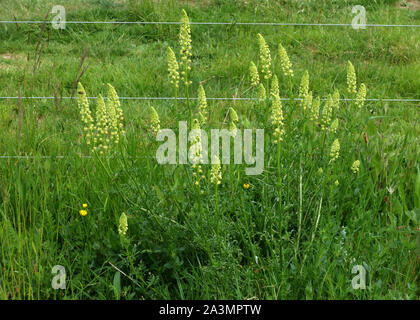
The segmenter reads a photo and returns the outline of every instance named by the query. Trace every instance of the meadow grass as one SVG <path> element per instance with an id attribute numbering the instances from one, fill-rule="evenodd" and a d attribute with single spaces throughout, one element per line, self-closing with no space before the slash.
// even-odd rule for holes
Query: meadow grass
<path id="1" fill-rule="evenodd" d="M 80 79 L 88 96 L 107 95 L 107 82 L 115 87 L 120 97 L 139 96 L 173 97 L 175 91 L 168 78 L 166 55 L 168 46 L 172 47 L 179 59 L 178 25 L 67 25 L 66 30 L 54 30 L 50 25 L 0 24 L 0 96 L 57 96 L 57 100 L 0 100 L 0 155 L 31 156 L 27 158 L 0 157 L 0 299 L 418 299 L 420 185 L 418 103 L 367 101 L 360 110 L 350 101 L 342 101 L 332 117 L 340 122 L 336 132 L 324 131 L 302 111 L 299 101 L 282 101 L 285 134 L 280 144 L 275 144 L 270 117 L 272 101 L 208 101 L 208 120 L 205 128 L 228 128 L 231 106 L 238 114 L 237 128 L 265 128 L 265 166 L 262 175 L 246 176 L 243 165 L 221 165 L 222 181 L 217 187 L 209 181 L 211 166 L 202 165 L 205 177 L 196 187 L 194 172 L 190 165 L 159 165 L 154 158 L 159 145 L 150 129 L 150 111 L 153 106 L 159 116 L 160 127 L 177 129 L 179 120 L 190 120 L 186 100 L 178 100 L 177 113 L 172 100 L 121 100 L 126 134 L 108 157 L 96 157 L 86 144 L 76 99 L 64 101 L 61 96 L 77 96 L 75 85 Z M 393 98 L 420 99 L 420 34 L 417 28 L 373 28 L 354 30 L 347 27 L 192 26 L 191 97 L 196 97 L 201 83 L 208 97 L 256 97 L 256 89 L 250 88 L 249 67 L 251 59 L 261 69 L 257 33 L 263 35 L 271 51 L 273 73 L 279 77 L 279 91 L 282 98 L 297 97 L 301 77 L 308 69 L 313 95 L 325 98 L 337 88 L 343 98 L 347 98 L 346 70 L 349 59 L 355 67 L 358 85 L 365 82 L 368 98 Z M 179 21 L 184 8 L 192 21 L 283 22 L 351 23 L 353 4 L 366 6 L 368 23 L 388 24 L 420 24 L 420 10 L 405 8 L 397 1 L 107 1 L 75 1 L 66 1 L 67 20 L 92 21 Z M 23 0 L 0 2 L 0 20 L 42 20 L 56 2 Z M 287 51 L 295 72 L 292 84 L 283 76 L 277 47 L 280 42 Z M 66 291 L 51 288 L 51 268 L 56 265 L 65 266 L 67 276 Z M 363 265 L 367 271 L 366 290 L 354 290 L 351 285 L 353 265 Z M 123 212 L 128 216 L 128 230 L 125 236 L 118 235 L 119 219 Z M 340 140 L 339 158 L 330 163 L 330 148 L 335 139 Z M 360 160 L 360 171 L 354 174 L 350 168 L 355 160 Z M 193 99 L 189 104 L 195 118 L 198 103 Z M 83 203 L 88 204 L 86 217 L 79 214 Z M 179 96 L 184 96 L 184 86 L 180 84 Z M 78 76 L 85 66 L 89 66 L 79 80 Z M 90 100 L 91 108 L 95 110 L 95 100 Z"/>

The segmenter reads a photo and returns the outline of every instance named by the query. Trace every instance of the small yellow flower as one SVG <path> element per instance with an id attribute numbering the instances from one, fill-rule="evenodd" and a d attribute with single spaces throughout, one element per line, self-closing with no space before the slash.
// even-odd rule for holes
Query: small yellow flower
<path id="1" fill-rule="evenodd" d="M 246 183 L 243 185 L 244 189 L 248 190 L 250 188 L 250 184 L 248 183 L 249 184 Z"/>
<path id="2" fill-rule="evenodd" d="M 87 211 L 85 210 L 80 210 L 79 212 L 81 216 L 86 216 L 87 215 Z"/>
<path id="3" fill-rule="evenodd" d="M 83 206 L 83 208 L 87 208 L 88 205 L 85 203 L 81 206 Z"/>
<path id="4" fill-rule="evenodd" d="M 337 180 L 334 182 L 335 186 L 338 186 L 339 185 L 339 181 Z"/>

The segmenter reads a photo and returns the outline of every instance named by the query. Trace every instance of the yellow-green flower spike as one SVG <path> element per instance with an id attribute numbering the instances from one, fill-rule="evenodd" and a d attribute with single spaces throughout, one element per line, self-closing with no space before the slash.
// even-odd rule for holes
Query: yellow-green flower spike
<path id="1" fill-rule="evenodd" d="M 348 60 L 347 71 L 347 89 L 349 93 L 355 94 L 356 92 L 357 85 L 356 84 L 356 75 L 355 70 L 353 64 L 349 61 Z"/>
<path id="2" fill-rule="evenodd" d="M 271 120 L 274 127 L 274 143 L 278 143 L 283 140 L 283 137 L 285 132 L 284 127 L 284 122 L 283 124 L 284 119 L 281 100 L 279 96 L 277 95 L 278 96 L 274 96 L 272 107 L 272 109 Z"/>
<path id="3" fill-rule="evenodd" d="M 256 66 L 253 61 L 250 62 L 249 73 L 250 71 L 251 86 L 254 87 L 258 86 L 258 85 L 260 81 L 257 67 Z"/>
<path id="4" fill-rule="evenodd" d="M 355 104 L 359 107 L 357 108 L 362 108 L 365 102 L 366 98 L 366 87 L 364 83 L 363 82 L 360 86 L 358 91 L 356 95 Z"/>
<path id="5" fill-rule="evenodd" d="M 96 132 L 96 146 L 100 155 L 104 154 L 109 148 L 109 144 L 108 146 L 109 140 L 108 136 L 109 134 L 109 121 L 105 103 L 103 96 L 99 94 L 97 101 L 96 112 L 96 128 L 95 126 Z"/>
<path id="6" fill-rule="evenodd" d="M 237 130 L 236 124 L 239 120 L 238 116 L 235 110 L 231 107 L 229 109 L 229 120 L 230 118 L 229 127 L 229 131 L 232 132 L 233 136 L 236 136 L 236 128 Z"/>
<path id="7" fill-rule="evenodd" d="M 311 91 L 304 97 L 303 104 L 303 111 L 306 112 L 306 110 L 311 110 L 313 98 L 312 91 Z"/>
<path id="8" fill-rule="evenodd" d="M 205 116 L 200 112 L 198 114 L 200 124 L 202 125 L 206 124 L 207 120 Z"/>
<path id="9" fill-rule="evenodd" d="M 106 105 L 110 127 L 110 134 L 116 144 L 119 144 L 120 135 L 124 135 L 125 133 L 123 126 L 123 122 L 124 118 L 122 108 L 121 110 L 119 98 L 115 89 L 111 84 L 107 84 L 108 88 L 107 97 L 107 101 Z"/>
<path id="10" fill-rule="evenodd" d="M 361 161 L 357 160 L 355 161 L 354 161 L 351 167 L 351 171 L 355 174 L 357 174 L 359 172 L 360 162 Z"/>
<path id="11" fill-rule="evenodd" d="M 195 185 L 199 186 L 200 184 L 201 179 L 204 179 L 203 172 L 201 164 L 203 155 L 202 154 L 201 133 L 199 133 L 194 141 L 194 148 L 193 153 L 195 150 L 195 153 L 191 155 L 193 164 L 192 167 L 196 170 L 192 173 L 195 179 Z M 192 130 L 199 130 L 200 128 L 200 123 L 198 119 L 193 119 L 192 124 Z"/>
<path id="12" fill-rule="evenodd" d="M 309 92 L 309 74 L 307 69 L 302 77 L 299 88 L 299 93 L 298 97 L 302 100 L 300 100 L 300 104 L 303 108 L 303 102 L 305 98 Z"/>
<path id="13" fill-rule="evenodd" d="M 237 114 L 235 110 L 231 107 L 229 109 L 229 113 L 230 121 L 234 122 L 238 122 L 239 119 Z"/>
<path id="14" fill-rule="evenodd" d="M 333 134 L 335 134 L 338 128 L 339 122 L 337 118 L 331 123 L 330 128 L 330 132 Z"/>
<path id="15" fill-rule="evenodd" d="M 216 185 L 222 184 L 221 183 L 222 177 L 221 170 L 220 159 L 214 156 L 213 157 L 212 164 L 210 174 L 210 182 Z"/>
<path id="16" fill-rule="evenodd" d="M 201 83 L 198 89 L 198 110 L 205 118 L 207 115 L 207 103 L 205 91 Z"/>
<path id="17" fill-rule="evenodd" d="M 323 130 L 327 130 L 331 120 L 331 117 L 333 109 L 333 100 L 331 95 L 329 94 L 327 98 L 327 100 L 322 111 L 321 127 Z"/>
<path id="18" fill-rule="evenodd" d="M 261 71 L 264 76 L 264 79 L 268 79 L 271 78 L 272 74 L 271 69 L 271 56 L 269 48 L 265 40 L 261 34 L 258 34 L 259 49 L 261 66 Z"/>
<path id="19" fill-rule="evenodd" d="M 128 224 L 127 215 L 126 217 L 125 213 L 122 213 L 119 219 L 119 223 L 118 230 L 119 235 L 124 236 L 126 236 L 126 234 L 128 230 Z"/>
<path id="20" fill-rule="evenodd" d="M 192 68 L 190 66 L 191 62 L 192 50 L 192 46 L 190 24 L 188 16 L 185 10 L 182 10 L 183 14 L 181 20 L 181 24 L 179 36 L 180 52 L 181 59 L 180 64 L 186 64 L 186 69 L 189 70 Z M 182 77 L 181 77 L 185 84 L 188 85 L 191 83 L 186 78 L 185 71 L 181 72 Z"/>
<path id="21" fill-rule="evenodd" d="M 88 144 L 90 144 L 94 137 L 94 124 L 93 117 L 92 117 L 90 109 L 89 104 L 85 90 L 82 84 L 79 81 L 78 86 L 78 104 L 79 110 L 84 127 L 85 136 L 87 145 Z"/>
<path id="22" fill-rule="evenodd" d="M 160 129 L 160 121 L 159 116 L 155 108 L 152 106 L 150 109 L 150 131 L 152 132 L 155 136 Z"/>
<path id="23" fill-rule="evenodd" d="M 279 96 L 279 88 L 278 79 L 276 75 L 274 75 L 271 82 L 271 86 L 270 95 L 274 97 L 275 96 Z"/>
<path id="24" fill-rule="evenodd" d="M 319 117 L 320 104 L 321 104 L 320 98 L 319 96 L 313 101 L 310 114 L 310 119 L 313 121 L 317 121 Z"/>
<path id="25" fill-rule="evenodd" d="M 258 101 L 261 102 L 265 101 L 266 99 L 266 90 L 263 84 L 261 82 L 258 89 Z"/>
<path id="26" fill-rule="evenodd" d="M 293 77 L 294 75 L 291 63 L 287 53 L 283 46 L 280 43 L 278 49 L 280 60 L 280 66 L 285 77 Z"/>
<path id="27" fill-rule="evenodd" d="M 171 84 L 173 84 L 175 88 L 178 88 L 179 84 L 179 77 L 180 79 L 179 72 L 179 66 L 174 52 L 171 47 L 168 47 L 167 59 L 168 61 L 168 68 L 169 76 Z"/>
<path id="28" fill-rule="evenodd" d="M 340 147 L 339 140 L 337 139 L 335 139 L 331 147 L 330 151 L 330 155 L 331 161 L 334 161 L 338 159 L 339 155 Z"/>

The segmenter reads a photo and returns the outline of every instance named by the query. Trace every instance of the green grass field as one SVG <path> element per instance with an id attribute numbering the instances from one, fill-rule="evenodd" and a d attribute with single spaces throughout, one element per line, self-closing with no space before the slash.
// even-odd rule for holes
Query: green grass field
<path id="1" fill-rule="evenodd" d="M 0 299 L 419 299 L 420 243 L 420 151 L 419 101 L 387 101 L 382 99 L 420 99 L 420 27 L 370 27 L 358 30 L 333 26 L 191 25 L 192 46 L 189 99 L 175 100 L 120 100 L 124 116 L 124 135 L 119 131 L 120 142 L 111 146 L 104 156 L 88 145 L 79 109 L 77 83 L 82 82 L 88 97 L 107 96 L 107 83 L 112 84 L 120 97 L 174 97 L 174 88 L 168 76 L 167 52 L 170 45 L 180 61 L 179 25 L 67 24 L 64 30 L 55 30 L 51 24 L 0 24 L 0 97 L 56 97 L 52 99 L 0 99 Z M 65 5 L 67 21 L 180 21 L 184 8 L 192 22 L 255 22 L 352 23 L 352 6 L 364 5 L 368 24 L 420 25 L 420 1 L 381 0 L 266 0 L 203 0 L 199 1 L 117 0 L 62 1 L 0 0 L 0 20 L 36 20 L 53 19 L 52 6 Z M 211 182 L 212 165 L 203 165 L 198 186 L 196 170 L 192 165 L 160 165 L 155 156 L 160 144 L 153 135 L 151 106 L 158 112 L 160 127 L 178 130 L 178 121 L 199 118 L 197 92 L 201 83 L 208 98 L 257 98 L 259 89 L 251 86 L 249 69 L 251 60 L 258 66 L 260 80 L 270 94 L 272 78 L 264 81 L 257 34 L 264 36 L 271 53 L 271 72 L 278 77 L 280 98 L 284 119 L 280 125 L 271 118 L 277 107 L 275 94 L 260 100 L 207 100 L 208 114 L 201 127 L 205 130 L 232 127 L 232 107 L 238 114 L 237 129 L 264 129 L 264 171 L 259 175 L 245 175 L 246 165 L 222 164 L 220 185 Z M 367 88 L 367 100 L 360 109 L 354 94 L 347 91 L 348 60 L 355 66 L 358 90 L 363 82 Z M 313 102 L 303 106 L 299 97 L 301 78 L 308 69 Z M 352 288 L 352 268 L 358 264 L 366 269 L 366 289 Z M 66 290 L 54 289 L 52 267 L 62 265 L 66 272 Z M 278 44 L 287 50 L 295 76 L 284 76 Z M 329 111 L 328 95 L 338 90 L 342 100 Z M 122 212 L 127 215 L 128 229 L 125 236 L 118 231 Z M 336 138 L 341 146 L 337 160 L 330 150 Z M 315 97 L 321 97 L 320 113 L 313 116 Z M 285 130 L 281 142 L 275 143 L 275 129 Z M 177 97 L 186 97 L 186 87 L 181 80 Z M 97 99 L 88 100 L 95 118 Z M 356 174 L 351 168 L 356 159 L 361 163 Z"/>

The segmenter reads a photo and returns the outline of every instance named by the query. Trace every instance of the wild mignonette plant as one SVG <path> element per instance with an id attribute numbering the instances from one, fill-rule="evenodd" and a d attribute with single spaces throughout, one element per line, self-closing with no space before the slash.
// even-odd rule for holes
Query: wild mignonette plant
<path id="1" fill-rule="evenodd" d="M 79 94 L 78 104 L 81 117 L 84 127 L 85 138 L 86 144 L 90 147 L 90 151 L 100 155 L 104 155 L 111 151 L 119 144 L 121 137 L 125 135 L 124 124 L 124 118 L 122 109 L 120 105 L 119 98 L 113 86 L 108 84 L 107 100 L 106 104 L 104 99 L 100 94 L 98 97 L 96 107 L 95 120 L 92 116 L 92 112 L 90 108 L 88 99 L 83 85 L 79 82 L 78 87 L 78 96 Z"/>

